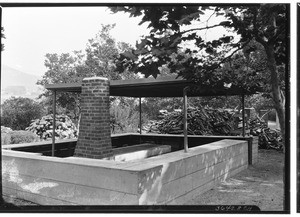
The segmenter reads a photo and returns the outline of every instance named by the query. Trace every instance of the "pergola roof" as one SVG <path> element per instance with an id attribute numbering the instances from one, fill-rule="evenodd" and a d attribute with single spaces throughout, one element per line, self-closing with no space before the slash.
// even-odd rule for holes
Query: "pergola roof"
<path id="1" fill-rule="evenodd" d="M 113 96 L 140 97 L 183 97 L 183 89 L 188 86 L 193 86 L 193 83 L 184 79 L 180 77 L 176 79 L 176 76 L 167 76 L 169 77 L 149 78 L 140 79 L 124 80 L 110 80 L 110 95 Z M 249 95 L 257 92 L 247 92 L 237 87 L 232 86 L 231 88 L 206 88 L 202 87 L 198 88 L 198 91 L 188 91 L 187 94 L 189 96 L 219 96 L 242 95 Z M 46 89 L 54 91 L 70 92 L 74 92 L 81 93 L 81 82 L 77 83 L 62 83 L 45 85 Z"/>

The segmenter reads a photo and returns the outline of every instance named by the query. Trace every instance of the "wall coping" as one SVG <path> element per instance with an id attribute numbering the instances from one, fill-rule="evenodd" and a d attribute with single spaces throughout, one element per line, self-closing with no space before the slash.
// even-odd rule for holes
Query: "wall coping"
<path id="1" fill-rule="evenodd" d="M 111 134 L 111 138 L 114 138 L 128 136 L 147 136 L 164 137 L 168 137 L 168 136 L 177 138 L 184 137 L 184 135 L 178 134 L 161 134 L 149 133 L 145 134 L 133 133 L 121 133 L 119 134 Z M 34 142 L 30 143 L 12 144 L 6 145 L 2 145 L 2 149 L 9 149 L 25 147 L 36 146 L 50 145 L 52 144 L 52 140 L 48 140 L 46 141 Z M 244 137 L 240 136 L 211 136 L 193 135 L 188 135 L 188 138 L 211 138 L 230 139 L 242 139 L 240 140 L 253 138 L 253 136 L 248 136 Z M 55 145 L 58 144 L 66 143 L 71 142 L 77 142 L 78 138 L 73 138 L 75 139 L 69 139 L 55 140 Z"/>
<path id="2" fill-rule="evenodd" d="M 49 156 L 42 156 L 37 153 L 32 153 L 10 150 L 2 150 L 3 157 L 7 156 L 8 157 L 22 158 L 36 160 L 46 161 L 56 163 L 63 163 L 76 165 L 81 166 L 87 166 L 103 168 L 107 168 L 131 171 L 136 172 L 160 166 L 166 163 L 174 162 L 180 160 L 202 154 L 212 151 L 223 149 L 228 147 L 237 145 L 243 143 L 247 143 L 246 141 L 240 140 L 233 140 L 225 139 L 219 141 L 210 143 L 205 145 L 193 147 L 186 153 L 182 150 L 177 151 L 153 157 L 144 159 L 131 161 L 127 162 L 107 160 L 86 158 L 77 157 L 73 157 L 61 158 Z"/>
<path id="3" fill-rule="evenodd" d="M 101 76 L 97 77 L 92 77 L 84 78 L 83 81 L 90 80 L 108 80 L 108 78 L 104 77 L 99 77 Z"/>
<path id="4" fill-rule="evenodd" d="M 2 149 L 8 149 L 24 147 L 37 146 L 49 145 L 52 144 L 52 140 L 48 140 L 46 141 L 35 142 L 29 143 L 12 144 L 4 145 L 2 145 Z M 76 142 L 77 140 L 77 138 L 73 139 L 67 139 L 55 140 L 55 144 L 59 144 L 72 142 Z"/>

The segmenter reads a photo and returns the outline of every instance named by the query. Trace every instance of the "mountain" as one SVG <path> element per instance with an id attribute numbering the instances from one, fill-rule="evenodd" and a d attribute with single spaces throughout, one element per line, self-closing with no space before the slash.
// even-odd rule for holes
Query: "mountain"
<path id="1" fill-rule="evenodd" d="M 2 102 L 12 96 L 20 97 L 18 96 L 25 97 L 35 99 L 38 95 L 42 93 L 43 88 L 37 85 L 36 84 L 36 83 L 39 78 L 38 76 L 32 75 L 21 71 L 10 67 L 5 65 L 1 65 L 1 102 Z"/>
<path id="2" fill-rule="evenodd" d="M 24 86 L 30 88 L 37 86 L 36 83 L 39 78 L 38 76 L 32 75 L 18 70 L 5 65 L 2 65 L 1 68 L 1 89 L 5 88 L 9 86 Z"/>

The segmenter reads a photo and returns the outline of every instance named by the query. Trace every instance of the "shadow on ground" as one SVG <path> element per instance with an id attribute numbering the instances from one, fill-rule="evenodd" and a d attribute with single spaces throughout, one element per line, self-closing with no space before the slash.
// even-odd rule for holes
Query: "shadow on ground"
<path id="1" fill-rule="evenodd" d="M 238 174 L 222 182 L 212 189 L 192 200 L 187 202 L 186 204 L 193 205 L 256 205 L 263 211 L 283 211 L 284 188 L 283 181 L 284 153 L 273 150 L 259 150 L 258 162 L 252 166 Z"/>

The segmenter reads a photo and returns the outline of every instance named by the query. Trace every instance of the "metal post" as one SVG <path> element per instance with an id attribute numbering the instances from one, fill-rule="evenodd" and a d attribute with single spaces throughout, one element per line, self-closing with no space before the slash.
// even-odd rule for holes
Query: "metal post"
<path id="1" fill-rule="evenodd" d="M 52 139 L 52 156 L 54 156 L 55 152 L 55 137 L 56 121 L 56 92 L 54 89 L 53 94 L 53 124 Z"/>
<path id="2" fill-rule="evenodd" d="M 140 134 L 142 134 L 142 114 L 141 101 L 141 97 L 139 97 L 139 120 L 140 130 Z"/>
<path id="3" fill-rule="evenodd" d="M 187 129 L 187 91 L 188 87 L 185 87 L 183 90 L 184 106 L 184 117 L 183 121 L 184 127 L 184 151 L 187 152 L 188 152 L 188 144 Z"/>
<path id="4" fill-rule="evenodd" d="M 244 138 L 245 136 L 245 97 L 243 93 L 242 98 L 242 118 L 243 130 L 242 134 Z"/>

